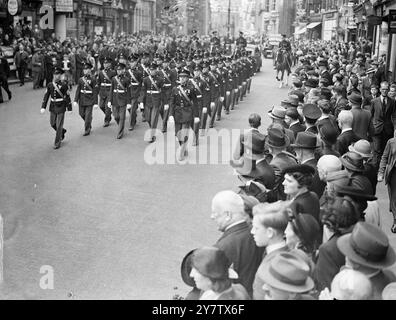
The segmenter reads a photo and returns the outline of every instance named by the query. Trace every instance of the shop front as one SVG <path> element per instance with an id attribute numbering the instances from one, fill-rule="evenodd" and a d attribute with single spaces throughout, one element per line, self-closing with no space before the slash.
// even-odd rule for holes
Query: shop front
<path id="1" fill-rule="evenodd" d="M 82 7 L 81 15 L 82 15 L 80 23 L 80 29 L 84 34 L 86 36 L 92 36 L 98 31 L 98 27 L 103 27 L 103 23 L 102 21 L 104 13 L 103 12 L 103 1 L 99 0 L 84 0 Z"/>
<path id="2" fill-rule="evenodd" d="M 326 41 L 330 41 L 337 38 L 337 34 L 338 16 L 338 12 L 328 12 L 330 13 L 323 14 L 323 19 L 322 23 L 323 27 L 322 28 L 322 40 Z"/>

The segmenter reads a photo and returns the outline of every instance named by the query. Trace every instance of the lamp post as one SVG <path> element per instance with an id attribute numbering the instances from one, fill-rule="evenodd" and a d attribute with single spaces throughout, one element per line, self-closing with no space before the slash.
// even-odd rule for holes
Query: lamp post
<path id="1" fill-rule="evenodd" d="M 230 35 L 231 21 L 231 0 L 229 0 L 228 5 L 228 11 L 227 28 L 227 36 L 229 48 L 228 50 L 231 51 L 231 39 Z"/>

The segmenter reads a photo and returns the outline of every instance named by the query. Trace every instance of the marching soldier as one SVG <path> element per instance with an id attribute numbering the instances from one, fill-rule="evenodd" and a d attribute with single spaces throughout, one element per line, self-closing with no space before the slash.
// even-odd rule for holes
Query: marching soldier
<path id="1" fill-rule="evenodd" d="M 173 89 L 170 102 L 170 116 L 169 121 L 175 123 L 175 133 L 181 147 L 179 157 L 178 156 L 179 161 L 183 161 L 188 154 L 187 145 L 189 130 L 194 117 L 194 100 L 196 99 L 192 85 L 188 80 L 190 76 L 189 68 L 183 68 L 183 70 L 179 73 L 180 85 Z"/>
<path id="2" fill-rule="evenodd" d="M 139 55 L 132 55 L 130 58 L 130 69 L 128 69 L 127 75 L 130 79 L 131 83 L 130 85 L 131 103 L 131 109 L 128 110 L 130 114 L 130 119 L 128 131 L 133 131 L 136 124 L 138 104 L 138 100 L 140 96 L 142 86 L 143 78 L 143 74 L 142 70 L 138 66 Z"/>
<path id="3" fill-rule="evenodd" d="M 113 115 L 115 120 L 118 125 L 117 139 L 122 139 L 124 132 L 125 121 L 126 115 L 126 108 L 130 109 L 131 107 L 130 103 L 131 99 L 130 88 L 130 79 L 126 75 L 126 65 L 122 63 L 118 63 L 117 68 L 117 75 L 113 77 L 110 95 L 108 105 L 109 108 L 113 107 L 112 108 Z"/>
<path id="4" fill-rule="evenodd" d="M 211 43 L 211 52 L 216 51 L 217 51 L 218 48 L 220 48 L 221 44 L 220 40 L 218 36 L 218 32 L 217 31 L 213 31 L 212 33 L 212 37 L 210 41 Z"/>
<path id="5" fill-rule="evenodd" d="M 221 117 L 221 113 L 223 108 L 226 109 L 226 98 L 225 100 L 226 94 L 226 90 L 228 79 L 228 74 L 223 68 L 224 65 L 221 57 L 218 60 L 217 72 L 219 76 L 220 82 L 220 94 L 219 105 L 217 109 L 217 121 L 220 121 Z"/>
<path id="6" fill-rule="evenodd" d="M 169 57 L 164 57 L 164 58 L 160 72 L 163 77 L 164 81 L 162 93 L 163 104 L 161 112 L 161 115 L 163 119 L 163 125 L 162 132 L 167 132 L 167 123 L 169 115 L 169 103 L 172 90 L 176 85 L 178 75 L 176 70 L 168 68 L 170 61 Z"/>
<path id="7" fill-rule="evenodd" d="M 194 76 L 190 80 L 195 99 L 193 100 L 195 106 L 194 110 L 194 114 L 193 129 L 195 134 L 194 139 L 193 145 L 196 146 L 199 144 L 199 132 L 200 124 L 202 124 L 203 118 L 203 108 L 204 104 L 203 98 L 204 92 L 206 87 L 201 77 L 202 73 L 202 67 L 199 65 L 195 65 Z M 209 92 L 210 90 L 209 86 L 208 88 Z M 207 114 L 207 108 L 206 111 Z M 210 99 L 209 102 L 210 104 Z"/>
<path id="8" fill-rule="evenodd" d="M 209 127 L 213 129 L 215 119 L 216 117 L 217 111 L 220 105 L 221 91 L 221 82 L 222 84 L 221 76 L 217 73 L 216 68 L 217 70 L 217 63 L 216 59 L 212 59 L 211 62 L 210 67 L 209 76 L 212 80 L 211 93 L 211 100 L 212 102 L 210 115 L 211 113 L 211 118 Z M 218 116 L 216 120 L 220 120 Z"/>
<path id="9" fill-rule="evenodd" d="M 247 41 L 246 40 L 243 36 L 243 32 L 241 30 L 239 33 L 239 36 L 237 40 L 236 41 L 236 45 L 239 50 L 241 50 L 245 49 L 247 45 Z"/>
<path id="10" fill-rule="evenodd" d="M 203 89 L 203 95 L 201 121 L 201 130 L 202 128 L 201 134 L 204 135 L 206 128 L 207 119 L 212 105 L 213 107 L 211 90 L 213 81 L 209 75 L 209 62 L 204 62 L 202 65 L 202 72 L 200 76 L 201 81 L 202 79 Z"/>
<path id="11" fill-rule="evenodd" d="M 92 128 L 92 117 L 93 107 L 98 107 L 98 89 L 96 80 L 92 76 L 91 74 L 93 66 L 89 63 L 85 63 L 83 69 L 83 76 L 79 79 L 75 95 L 74 103 L 74 107 L 79 109 L 79 114 L 84 121 L 85 122 L 84 127 L 85 131 L 83 136 L 89 136 Z"/>
<path id="12" fill-rule="evenodd" d="M 53 82 L 49 83 L 46 90 L 41 108 L 41 114 L 44 114 L 49 99 L 50 101 L 50 105 L 49 109 L 50 113 L 50 125 L 56 132 L 54 147 L 54 149 L 59 149 L 61 145 L 61 141 L 63 141 L 67 130 L 63 128 L 64 121 L 64 117 L 66 110 L 72 113 L 72 108 L 71 99 L 68 90 L 68 85 L 60 80 L 63 73 L 63 70 L 60 68 L 55 68 Z"/>
<path id="13" fill-rule="evenodd" d="M 104 122 L 104 127 L 108 127 L 110 125 L 112 112 L 108 105 L 111 90 L 112 78 L 117 74 L 112 68 L 113 62 L 110 57 L 104 57 L 104 69 L 99 72 L 97 81 L 99 86 L 100 108 L 105 115 Z"/>
<path id="14" fill-rule="evenodd" d="M 151 136 L 149 141 L 150 143 L 154 142 L 156 138 L 154 134 L 157 127 L 162 103 L 162 90 L 164 81 L 160 74 L 158 73 L 157 69 L 158 65 L 153 62 L 150 66 L 150 70 L 146 70 L 148 75 L 143 80 L 143 85 L 139 99 L 140 106 L 145 112 L 145 119 L 149 121 L 149 125 L 152 130 Z"/>
<path id="15" fill-rule="evenodd" d="M 231 57 L 227 57 L 225 61 L 225 65 L 223 68 L 226 75 L 227 80 L 225 89 L 226 93 L 225 110 L 226 114 L 230 114 L 230 109 L 233 110 L 234 106 L 234 100 L 235 94 L 234 90 L 235 86 L 235 80 L 236 76 L 234 72 L 233 68 L 231 64 L 232 63 L 232 59 Z"/>

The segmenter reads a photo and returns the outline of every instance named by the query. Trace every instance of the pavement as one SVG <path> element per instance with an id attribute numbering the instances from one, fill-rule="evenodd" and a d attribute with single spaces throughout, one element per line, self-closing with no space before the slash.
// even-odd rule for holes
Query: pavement
<path id="1" fill-rule="evenodd" d="M 54 131 L 49 124 L 49 113 L 39 114 L 44 89 L 33 90 L 30 83 L 22 87 L 12 85 L 13 99 L 0 105 L 0 204 L 5 226 L 4 261 L 4 282 L 1 287 L 1 299 L 171 299 L 176 294 L 183 296 L 190 290 L 180 278 L 180 263 L 187 252 L 197 247 L 213 244 L 220 235 L 210 218 L 212 197 L 221 190 L 234 189 L 239 183 L 227 161 L 218 164 L 184 165 L 177 164 L 149 165 L 143 156 L 150 145 L 142 139 L 148 126 L 139 119 L 138 126 L 121 140 L 116 140 L 116 128 L 114 123 L 108 128 L 103 128 L 103 113 L 98 109 L 94 110 L 91 136 L 83 137 L 83 122 L 76 110 L 65 118 L 66 138 L 60 150 L 53 150 Z M 262 70 L 253 80 L 251 94 L 216 125 L 216 129 L 244 129 L 248 127 L 248 117 L 253 111 L 262 115 L 263 131 L 270 122 L 267 112 L 287 96 L 287 88 L 279 89 L 275 78 L 271 60 L 264 60 Z M 388 211 L 388 199 L 385 187 L 382 183 L 378 189 L 379 202 L 384 229 L 391 238 L 392 245 L 396 247 L 396 236 L 389 233 L 392 219 Z M 222 153 L 231 152 L 232 146 L 224 143 Z M 53 286 L 45 279 L 53 272 Z M 205 139 L 201 138 L 200 149 L 207 147 Z M 190 158 L 196 152 L 191 149 Z"/>

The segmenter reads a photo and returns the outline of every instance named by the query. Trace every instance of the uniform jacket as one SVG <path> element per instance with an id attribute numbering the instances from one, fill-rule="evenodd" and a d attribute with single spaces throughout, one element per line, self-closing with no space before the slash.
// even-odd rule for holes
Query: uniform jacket
<path id="1" fill-rule="evenodd" d="M 194 116 L 196 106 L 194 104 L 195 98 L 194 90 L 191 83 L 184 84 L 184 86 L 180 85 L 172 89 L 172 92 L 170 102 L 170 115 L 174 117 L 175 123 L 188 123 L 192 121 Z M 186 96 L 184 96 L 183 91 L 184 92 Z"/>
<path id="2" fill-rule="evenodd" d="M 199 78 L 194 78 L 190 79 L 191 85 L 191 87 L 194 93 L 195 99 L 194 103 L 196 106 L 196 111 L 194 115 L 194 117 L 198 117 L 199 115 L 199 113 L 203 106 L 203 98 L 205 87 L 202 79 L 198 77 Z"/>
<path id="3" fill-rule="evenodd" d="M 131 97 L 132 99 L 136 99 L 140 97 L 141 90 L 143 81 L 143 74 L 141 70 L 136 67 L 132 69 L 128 69 L 126 75 L 130 80 L 130 89 Z"/>
<path id="4" fill-rule="evenodd" d="M 68 112 L 72 110 L 71 99 L 68 90 L 68 85 L 65 83 L 60 81 L 56 83 L 52 82 L 47 85 L 47 89 L 44 96 L 43 102 L 41 108 L 45 109 L 49 99 L 50 103 L 49 111 L 58 114 L 65 113 L 67 108 Z M 60 95 L 56 89 L 55 90 L 55 85 L 61 93 Z"/>
<path id="5" fill-rule="evenodd" d="M 162 95 L 162 90 L 164 82 L 163 78 L 160 75 L 156 74 L 151 76 L 155 84 L 155 86 L 153 83 L 149 76 L 148 76 L 143 79 L 143 83 L 142 88 L 139 99 L 139 102 L 145 102 L 145 107 L 150 108 L 158 108 L 161 106 L 163 98 Z"/>
<path id="6" fill-rule="evenodd" d="M 223 250 L 233 265 L 233 268 L 237 273 L 239 277 L 238 282 L 244 286 L 250 295 L 252 294 L 252 287 L 256 272 L 262 260 L 264 249 L 257 247 L 253 238 L 250 232 L 252 228 L 246 222 L 242 222 L 225 231 L 215 245 L 219 249 Z"/>
<path id="7" fill-rule="evenodd" d="M 213 81 L 211 77 L 206 73 L 207 74 L 202 74 L 200 78 L 201 78 L 203 85 L 203 104 L 204 106 L 208 106 L 212 101 L 213 103 L 211 91 Z"/>
<path id="8" fill-rule="evenodd" d="M 97 78 L 97 82 L 99 89 L 99 97 L 102 99 L 109 97 L 111 88 L 112 80 L 112 79 L 116 74 L 117 73 L 113 70 L 109 69 L 108 70 L 104 69 L 104 70 L 99 71 Z M 105 78 L 105 74 L 106 74 L 109 79 Z"/>
<path id="9" fill-rule="evenodd" d="M 75 95 L 75 97 L 74 101 L 76 102 L 81 106 L 92 106 L 96 104 L 98 104 L 98 86 L 95 78 L 91 76 L 92 77 L 86 77 L 84 76 L 79 79 Z"/>
<path id="10" fill-rule="evenodd" d="M 131 102 L 130 85 L 130 79 L 125 75 L 121 76 L 114 76 L 112 79 L 112 84 L 110 93 L 109 100 L 114 107 L 121 107 L 125 106 Z M 117 78 L 121 84 L 121 85 L 118 83 Z"/>
<path id="11" fill-rule="evenodd" d="M 211 84 L 211 102 L 213 102 L 217 100 L 220 96 L 221 92 L 221 85 L 222 81 L 221 79 L 221 75 L 214 71 L 209 71 L 208 73 L 209 79 L 210 77 L 212 81 Z"/>
<path id="12" fill-rule="evenodd" d="M 393 136 L 393 133 L 396 115 L 395 109 L 395 101 L 387 97 L 387 104 L 384 109 L 382 105 L 381 97 L 377 98 L 372 100 L 371 108 L 372 114 L 372 119 L 374 130 L 374 135 L 378 135 L 384 132 L 386 135 Z"/>

